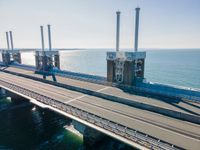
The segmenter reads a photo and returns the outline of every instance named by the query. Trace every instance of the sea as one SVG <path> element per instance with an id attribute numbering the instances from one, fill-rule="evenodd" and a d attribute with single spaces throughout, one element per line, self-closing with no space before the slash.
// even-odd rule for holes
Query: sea
<path id="1" fill-rule="evenodd" d="M 0 149 L 23 150 L 80 150 L 85 149 L 83 137 L 72 132 L 66 129 L 66 126 L 70 125 L 71 120 L 63 116 L 49 110 L 43 109 L 36 106 L 32 106 L 21 107 L 13 109 L 13 105 L 9 98 L 5 99 L 0 99 Z M 155 82 L 163 84 L 180 86 L 181 87 L 188 87 L 196 89 L 200 89 L 200 49 L 141 49 L 138 51 L 146 51 L 145 70 L 145 77 L 147 82 Z M 106 76 L 107 65 L 106 64 L 106 51 L 115 51 L 112 49 L 107 49 L 68 49 L 60 51 L 60 55 L 61 69 L 70 71 L 102 76 Z M 103 141 L 98 147 L 90 149 L 108 149 L 107 145 L 115 145 L 108 148 L 111 149 L 129 149 L 121 143 L 114 140 L 111 139 Z M 35 65 L 34 52 L 22 52 L 22 64 Z M 120 51 L 132 51 L 132 49 L 123 49 Z"/>

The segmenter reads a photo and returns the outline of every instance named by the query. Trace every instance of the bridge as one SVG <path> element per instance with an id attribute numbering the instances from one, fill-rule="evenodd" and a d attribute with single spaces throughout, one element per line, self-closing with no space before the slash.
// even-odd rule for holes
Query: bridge
<path id="1" fill-rule="evenodd" d="M 6 33 L 8 46 L 8 50 L 1 50 L 2 58 L 2 62 L 0 62 L 0 96 L 4 96 L 10 92 L 25 98 L 31 102 L 41 107 L 46 108 L 64 115 L 85 125 L 139 149 L 164 149 L 168 150 L 183 149 L 199 150 L 200 144 L 200 91 L 197 89 L 177 87 L 146 82 L 144 76 L 145 58 L 147 53 L 143 52 L 138 52 L 138 38 L 139 12 L 140 8 L 136 8 L 135 48 L 135 52 L 119 52 L 119 34 L 120 12 L 117 12 L 117 35 L 116 52 L 107 52 L 107 78 L 103 77 L 84 74 L 61 70 L 60 65 L 59 50 L 52 50 L 51 41 L 50 25 L 48 25 L 49 45 L 49 51 L 44 50 L 43 25 L 41 27 L 42 50 L 35 50 L 35 66 L 21 65 L 21 51 L 14 49 L 12 35 L 10 31 L 11 49 L 9 47 L 9 42 L 8 33 Z"/>
<path id="2" fill-rule="evenodd" d="M 200 145 L 200 126 L 198 121 L 200 121 L 200 104 L 195 102 L 184 100 L 177 103 L 167 103 L 167 100 L 159 100 L 155 98 L 148 97 L 131 94 L 113 86 L 107 85 L 105 83 L 99 84 L 81 79 L 60 76 L 56 74 L 57 82 L 53 81 L 49 76 L 46 80 L 40 75 L 36 74 L 30 69 L 26 69 L 18 67 L 1 67 L 0 78 L 0 87 L 28 99 L 33 103 L 60 113 L 67 116 L 99 131 L 140 149 L 178 149 L 182 148 L 187 149 L 198 149 Z M 183 118 L 178 118 L 176 113 L 182 114 Z M 166 111 L 166 115 L 163 113 Z M 153 110 L 156 109 L 160 111 Z"/>

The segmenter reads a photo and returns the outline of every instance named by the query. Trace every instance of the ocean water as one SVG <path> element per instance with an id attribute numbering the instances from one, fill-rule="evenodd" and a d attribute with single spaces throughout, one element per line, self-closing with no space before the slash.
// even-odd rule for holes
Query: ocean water
<path id="1" fill-rule="evenodd" d="M 200 49 L 173 49 L 167 50 L 163 49 L 157 50 L 153 50 L 147 49 L 145 67 L 145 77 L 147 81 L 156 82 L 160 83 L 167 84 L 182 86 L 196 88 L 200 88 Z M 61 65 L 61 69 L 66 70 L 83 73 L 104 76 L 106 76 L 106 51 L 114 51 L 111 49 L 90 49 L 88 50 L 66 50 L 60 52 L 61 58 L 60 57 Z M 35 64 L 34 56 L 34 52 L 27 52 L 22 54 L 22 63 L 31 65 Z M 132 51 L 130 50 L 122 49 L 125 51 Z"/>
<path id="2" fill-rule="evenodd" d="M 34 106 L 30 106 L 14 109 L 12 108 L 14 104 L 8 99 L 0 99 L 0 150 L 39 150 L 80 150 L 84 149 L 84 143 L 83 138 L 72 133 L 65 129 L 64 126 L 69 125 L 71 120 L 54 112 Z M 200 89 L 200 50 L 189 49 L 187 50 L 147 50 L 147 55 L 145 65 L 145 76 L 148 81 L 191 87 Z M 106 76 L 106 51 L 112 51 L 112 49 L 91 49 L 89 50 L 69 50 L 61 51 L 61 69 L 103 76 Z M 111 149 L 115 150 L 120 148 L 126 150 L 130 148 L 112 139 L 107 139 L 94 149 L 104 150 Z M 34 59 L 34 52 L 24 52 L 22 55 L 22 60 L 24 64 L 33 65 L 35 64 Z M 107 147 L 111 145 L 113 147 Z"/>
<path id="3" fill-rule="evenodd" d="M 52 149 L 65 150 L 75 150 L 80 148 L 83 144 L 83 138 L 73 134 L 63 127 L 70 124 L 71 120 L 65 117 L 48 110 L 43 109 L 35 106 L 27 106 L 25 107 L 12 109 L 12 107 L 17 105 L 6 99 L 0 99 L 0 121 L 1 119 L 0 127 L 0 150 L 48 150 Z"/>
<path id="4" fill-rule="evenodd" d="M 102 139 L 102 141 L 94 145 L 89 147 L 85 144 L 83 136 L 79 134 L 76 134 L 66 129 L 72 122 L 81 133 L 84 126 L 66 117 L 56 113 L 50 110 L 45 109 L 32 105 L 28 105 L 23 107 L 19 104 L 13 103 L 10 99 L 6 99 L 0 99 L 0 150 L 109 150 L 134 150 L 133 148 L 110 137 L 106 136 Z"/>

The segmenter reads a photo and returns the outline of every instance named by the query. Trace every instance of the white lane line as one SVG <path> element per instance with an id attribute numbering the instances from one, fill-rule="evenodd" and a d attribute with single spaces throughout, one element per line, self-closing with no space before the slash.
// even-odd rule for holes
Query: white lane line
<path id="1" fill-rule="evenodd" d="M 85 94 L 83 95 L 82 95 L 76 98 L 70 100 L 64 103 L 66 103 L 66 104 L 71 102 L 82 98 L 88 95 Z"/>
<path id="2" fill-rule="evenodd" d="M 103 88 L 99 90 L 95 91 L 97 92 L 100 92 L 109 88 L 112 88 L 110 87 L 106 87 L 104 88 Z"/>
<path id="3" fill-rule="evenodd" d="M 64 103 L 67 104 L 73 101 L 78 100 L 89 95 L 85 94 L 84 94 L 82 95 L 77 97 L 66 102 Z M 111 87 L 106 87 L 101 89 L 100 89 L 95 92 L 100 92 L 109 88 Z"/>

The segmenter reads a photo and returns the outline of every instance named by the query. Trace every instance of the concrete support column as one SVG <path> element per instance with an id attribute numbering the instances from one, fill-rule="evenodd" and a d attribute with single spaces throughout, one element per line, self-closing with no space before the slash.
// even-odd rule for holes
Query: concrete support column
<path id="1" fill-rule="evenodd" d="M 21 53 L 19 52 L 15 53 L 13 53 L 13 60 L 18 63 L 21 64 Z"/>
<path id="2" fill-rule="evenodd" d="M 7 49 L 9 50 L 10 49 L 9 36 L 8 32 L 6 32 L 6 36 L 7 44 Z"/>
<path id="3" fill-rule="evenodd" d="M 11 63 L 10 58 L 10 54 L 8 52 L 4 51 L 3 53 L 2 51 L 2 60 L 5 66 L 6 64 L 6 66 L 9 65 Z"/>
<path id="4" fill-rule="evenodd" d="M 117 14 L 117 18 L 116 29 L 116 51 L 119 51 L 119 47 L 120 37 L 120 11 L 117 11 L 116 14 Z"/>
<path id="5" fill-rule="evenodd" d="M 6 90 L 5 89 L 0 87 L 0 98 L 2 98 L 6 97 Z"/>
<path id="6" fill-rule="evenodd" d="M 43 71 L 49 71 L 48 68 L 47 63 L 48 65 L 47 61 L 48 63 L 48 57 L 46 55 L 42 57 L 42 63 Z"/>
<path id="7" fill-rule="evenodd" d="M 48 34 L 49 46 L 49 50 L 51 51 L 52 50 L 51 39 L 51 27 L 48 23 L 47 28 L 48 26 Z"/>
<path id="8" fill-rule="evenodd" d="M 35 56 L 35 62 L 36 70 L 39 70 L 39 56 Z"/>
<path id="9" fill-rule="evenodd" d="M 45 47 L 44 43 L 44 39 L 43 26 L 40 26 L 41 34 L 41 39 L 42 49 L 44 52 Z"/>
<path id="10" fill-rule="evenodd" d="M 86 127 L 84 131 L 83 138 L 84 143 L 84 147 L 85 149 L 89 149 L 93 148 L 104 139 L 105 135 L 96 130 L 93 129 L 89 127 Z"/>
<path id="11" fill-rule="evenodd" d="M 114 61 L 108 60 L 107 61 L 107 81 L 110 82 L 115 82 L 115 65 Z"/>
<path id="12" fill-rule="evenodd" d="M 12 102 L 16 104 L 20 104 L 28 101 L 27 99 L 21 96 L 16 94 L 9 91 L 6 92 L 8 98 L 9 97 L 10 97 Z"/>
<path id="13" fill-rule="evenodd" d="M 136 8 L 135 11 L 136 9 L 135 23 L 135 47 L 134 45 L 135 49 L 135 52 L 139 51 L 138 50 L 138 41 L 139 27 L 139 16 L 140 8 Z"/>
<path id="14" fill-rule="evenodd" d="M 12 31 L 9 31 L 10 37 L 11 49 L 12 50 L 14 50 L 14 46 L 13 41 Z"/>
<path id="15" fill-rule="evenodd" d="M 55 64 L 55 68 L 56 66 L 59 70 L 60 68 L 60 56 L 59 55 L 55 55 L 54 58 Z"/>

